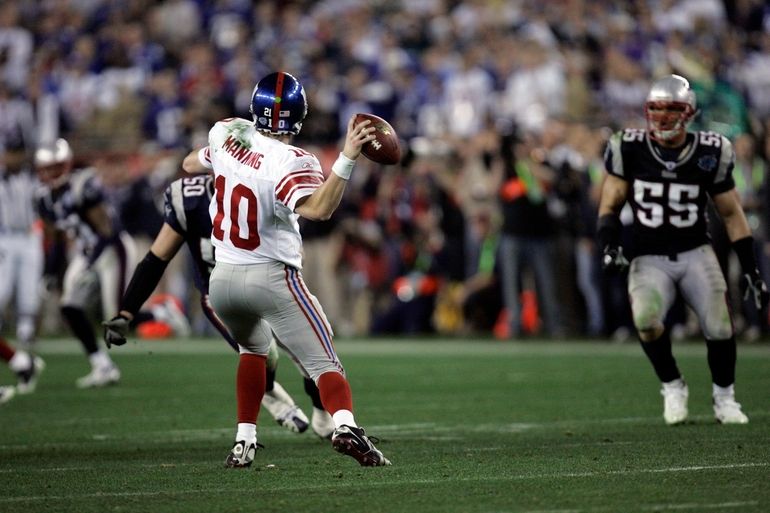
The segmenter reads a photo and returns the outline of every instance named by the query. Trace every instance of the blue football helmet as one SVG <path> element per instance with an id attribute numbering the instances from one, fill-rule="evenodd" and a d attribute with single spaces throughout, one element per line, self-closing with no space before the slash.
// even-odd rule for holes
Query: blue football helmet
<path id="1" fill-rule="evenodd" d="M 257 83 L 252 94 L 250 109 L 257 129 L 267 131 L 274 134 L 299 134 L 303 121 L 307 113 L 307 104 L 306 95 L 303 87 L 297 79 L 289 73 L 281 72 L 275 72 L 264 77 Z"/>

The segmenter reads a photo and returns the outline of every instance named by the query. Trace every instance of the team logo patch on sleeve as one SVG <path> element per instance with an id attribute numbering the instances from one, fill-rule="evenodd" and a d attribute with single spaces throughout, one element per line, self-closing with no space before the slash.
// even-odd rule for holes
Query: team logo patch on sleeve
<path id="1" fill-rule="evenodd" d="M 701 169 L 708 172 L 712 171 L 717 168 L 718 162 L 714 155 L 704 155 L 699 158 L 697 162 L 697 166 Z"/>

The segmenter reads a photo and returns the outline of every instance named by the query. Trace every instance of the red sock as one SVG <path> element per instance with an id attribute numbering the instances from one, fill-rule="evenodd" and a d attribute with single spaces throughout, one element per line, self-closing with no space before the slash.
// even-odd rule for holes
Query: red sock
<path id="1" fill-rule="evenodd" d="M 8 363 L 15 354 L 15 350 L 9 345 L 7 343 L 4 339 L 0 338 L 0 358 Z"/>
<path id="2" fill-rule="evenodd" d="M 352 393 L 348 382 L 344 376 L 337 372 L 331 372 L 323 373 L 319 378 L 317 383 L 321 399 L 325 409 L 332 415 L 339 410 L 343 410 L 353 411 L 352 402 Z"/>
<path id="3" fill-rule="evenodd" d="M 266 375 L 266 356 L 245 353 L 240 355 L 236 379 L 237 415 L 237 419 L 239 423 L 249 423 L 256 424 L 260 405 L 262 399 L 265 391 Z"/>

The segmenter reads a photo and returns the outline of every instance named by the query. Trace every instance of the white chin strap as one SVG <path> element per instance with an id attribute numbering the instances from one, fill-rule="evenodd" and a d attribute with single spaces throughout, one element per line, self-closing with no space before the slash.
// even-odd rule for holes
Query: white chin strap
<path id="1" fill-rule="evenodd" d="M 687 122 L 680 119 L 676 122 L 675 127 L 665 130 L 655 127 L 651 131 L 656 139 L 667 141 L 674 139 L 679 136 L 682 132 L 686 130 Z"/>

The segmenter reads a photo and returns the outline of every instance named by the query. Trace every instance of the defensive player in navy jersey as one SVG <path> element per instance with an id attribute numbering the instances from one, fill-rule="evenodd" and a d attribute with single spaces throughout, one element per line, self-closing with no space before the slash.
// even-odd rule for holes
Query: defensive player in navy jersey
<path id="1" fill-rule="evenodd" d="M 60 231 L 72 238 L 76 245 L 75 255 L 69 263 L 65 272 L 60 310 L 69 327 L 82 344 L 93 368 L 89 374 L 77 380 L 76 385 L 81 388 L 101 387 L 120 381 L 120 372 L 106 351 L 99 348 L 97 337 L 87 313 L 94 298 L 100 298 L 103 315 L 108 315 L 115 311 L 135 259 L 135 251 L 131 237 L 122 230 L 116 214 L 110 207 L 94 168 L 73 170 L 73 152 L 65 139 L 59 139 L 53 143 L 40 146 L 35 152 L 35 164 L 39 178 L 44 187 L 38 200 L 38 210 L 49 237 Z"/>
<path id="2" fill-rule="evenodd" d="M 706 208 L 710 198 L 723 221 L 743 271 L 747 294 L 752 297 L 757 308 L 762 309 L 767 304 L 768 292 L 757 268 L 753 238 L 734 186 L 732 175 L 734 156 L 730 140 L 714 132 L 688 132 L 687 127 L 696 112 L 696 100 L 687 80 L 677 75 L 669 75 L 653 83 L 646 102 L 647 130 L 627 129 L 611 136 L 605 155 L 605 163 L 608 174 L 603 185 L 599 208 L 598 237 L 604 252 L 603 262 L 606 269 L 629 270 L 628 287 L 634 321 L 642 346 L 662 384 L 665 423 L 672 425 L 684 422 L 688 414 L 688 389 L 673 357 L 669 331 L 664 321 L 678 291 L 697 315 L 707 345 L 708 361 L 712 377 L 712 402 L 716 420 L 722 423 L 745 424 L 749 420 L 734 396 L 736 345 L 731 316 L 726 297 L 727 286 L 707 233 Z M 627 200 L 634 214 L 632 229 L 633 248 L 621 248 L 619 212 Z"/>
<path id="3" fill-rule="evenodd" d="M 147 299 L 157 285 L 169 262 L 185 243 L 189 249 L 194 261 L 194 281 L 201 295 L 201 304 L 203 312 L 231 346 L 238 352 L 238 346 L 227 329 L 211 307 L 209 301 L 209 278 L 214 265 L 214 249 L 210 241 L 212 224 L 209 213 L 209 205 L 214 192 L 213 180 L 210 174 L 178 179 L 166 188 L 164 202 L 164 224 L 145 257 L 138 265 L 122 300 L 119 314 L 105 323 L 105 340 L 108 346 L 125 344 L 129 324 L 137 315 L 141 306 Z M 275 379 L 278 356 L 276 345 L 274 340 L 267 361 L 267 375 L 266 392 L 261 402 L 279 424 L 294 432 L 304 432 L 308 426 L 308 419 L 281 385 Z M 325 438 L 330 437 L 334 427 L 330 416 L 323 408 L 317 387 L 309 377 L 305 377 L 305 389 L 313 402 L 312 429 L 318 435 Z"/>

